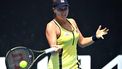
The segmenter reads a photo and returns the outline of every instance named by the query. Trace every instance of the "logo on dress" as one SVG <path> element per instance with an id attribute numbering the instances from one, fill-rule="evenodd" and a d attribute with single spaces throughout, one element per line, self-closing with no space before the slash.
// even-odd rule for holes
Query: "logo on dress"
<path id="1" fill-rule="evenodd" d="M 67 32 L 64 33 L 65 36 L 69 36 L 70 34 Z"/>

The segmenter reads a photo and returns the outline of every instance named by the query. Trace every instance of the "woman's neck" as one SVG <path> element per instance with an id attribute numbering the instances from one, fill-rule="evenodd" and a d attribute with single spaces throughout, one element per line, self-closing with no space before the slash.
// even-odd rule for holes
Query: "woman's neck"
<path id="1" fill-rule="evenodd" d="M 55 17 L 56 21 L 57 21 L 62 24 L 68 23 L 67 22 L 67 18 L 64 18 L 60 16 L 57 16 Z"/>
<path id="2" fill-rule="evenodd" d="M 54 18 L 56 19 L 56 20 L 61 26 L 62 27 L 67 30 L 69 31 L 73 31 L 74 29 L 70 22 L 65 18 L 59 17 Z"/>

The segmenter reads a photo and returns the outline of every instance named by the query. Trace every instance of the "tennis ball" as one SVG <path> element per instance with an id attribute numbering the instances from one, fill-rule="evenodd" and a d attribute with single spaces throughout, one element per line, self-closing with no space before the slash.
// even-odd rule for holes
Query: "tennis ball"
<path id="1" fill-rule="evenodd" d="M 28 64 L 27 61 L 23 60 L 21 62 L 20 60 L 19 66 L 22 68 L 26 68 Z"/>

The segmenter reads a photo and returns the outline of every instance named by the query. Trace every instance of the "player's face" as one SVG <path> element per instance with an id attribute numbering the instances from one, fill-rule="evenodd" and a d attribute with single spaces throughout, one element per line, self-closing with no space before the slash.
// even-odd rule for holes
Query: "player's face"
<path id="1" fill-rule="evenodd" d="M 55 12 L 56 16 L 60 16 L 64 18 L 66 18 L 67 17 L 69 12 L 69 8 L 68 7 L 64 7 L 62 8 L 57 8 L 54 10 L 54 14 Z"/>

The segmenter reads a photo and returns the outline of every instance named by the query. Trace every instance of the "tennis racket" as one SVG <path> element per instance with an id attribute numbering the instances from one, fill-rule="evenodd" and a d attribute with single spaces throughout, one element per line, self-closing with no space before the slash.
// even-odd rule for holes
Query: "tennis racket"
<path id="1" fill-rule="evenodd" d="M 7 69 L 23 69 L 23 68 L 20 67 L 19 63 L 23 60 L 27 62 L 27 65 L 24 69 L 30 69 L 34 63 L 35 62 L 36 62 L 38 58 L 45 54 L 47 54 L 55 51 L 55 48 L 50 48 L 45 50 L 39 51 L 30 49 L 26 47 L 20 46 L 16 47 L 15 47 L 9 50 L 6 55 L 5 61 Z M 35 59 L 34 55 L 34 52 L 39 53 L 40 53 Z"/>

